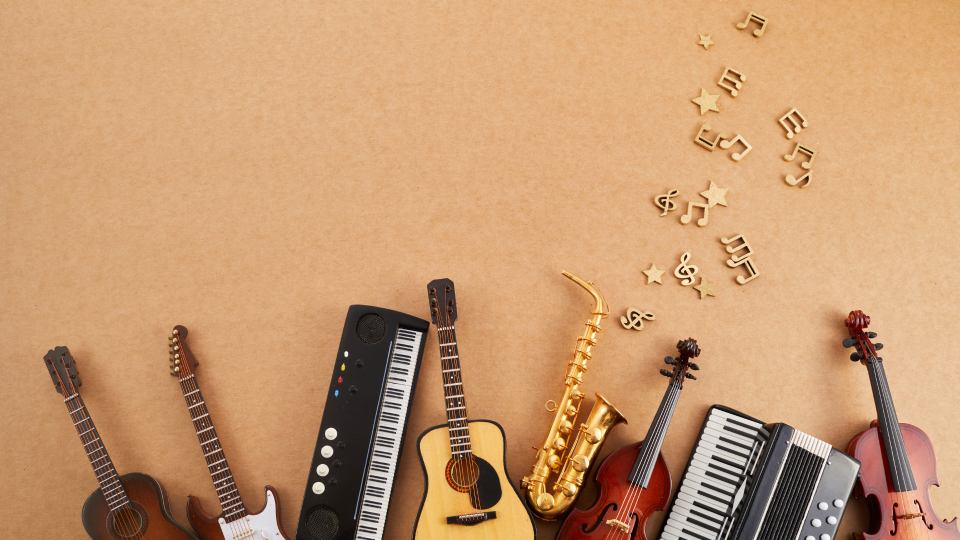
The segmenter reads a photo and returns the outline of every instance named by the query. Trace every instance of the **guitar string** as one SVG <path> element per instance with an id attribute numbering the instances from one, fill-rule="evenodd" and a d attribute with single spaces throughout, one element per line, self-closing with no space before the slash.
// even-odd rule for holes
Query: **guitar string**
<path id="1" fill-rule="evenodd" d="M 112 477 L 112 481 L 120 491 L 122 497 L 118 512 L 111 508 L 109 513 L 114 513 L 114 523 L 120 533 L 128 537 L 142 538 L 139 529 L 132 523 L 127 521 L 127 517 L 123 511 L 125 505 L 129 505 L 129 500 L 124 489 L 117 476 L 115 468 L 110 460 L 94 426 L 84 403 L 71 379 L 70 384 L 70 392 L 73 397 L 64 400 L 67 409 L 81 440 L 84 444 L 84 449 L 96 440 L 97 446 L 93 452 L 103 455 L 96 459 L 106 458 L 108 468 L 107 473 Z M 66 395 L 68 391 L 59 372 L 55 369 L 63 395 Z M 77 400 L 79 407 L 75 412 L 70 412 L 70 403 L 73 399 Z M 85 432 L 81 432 L 80 428 L 89 428 L 86 433 L 93 433 L 90 440 L 85 440 Z M 101 482 L 101 491 L 109 509 L 111 505 L 106 501 L 107 497 Z M 61 353 L 60 363 L 65 366 L 65 359 L 66 353 Z M 74 415 L 84 413 L 78 419 Z M 101 481 L 98 476 L 98 484 Z M 96 462 L 92 460 L 91 465 Z M 86 424 L 90 426 L 79 424 Z"/>

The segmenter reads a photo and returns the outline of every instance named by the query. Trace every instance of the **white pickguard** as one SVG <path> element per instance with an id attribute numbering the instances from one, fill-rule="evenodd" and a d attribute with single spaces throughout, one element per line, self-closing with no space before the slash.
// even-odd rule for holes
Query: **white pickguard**
<path id="1" fill-rule="evenodd" d="M 222 518 L 218 521 L 225 540 L 284 540 L 278 522 L 276 503 L 272 491 L 266 490 L 266 504 L 264 510 L 258 514 L 249 514 L 245 517 L 228 523 Z"/>

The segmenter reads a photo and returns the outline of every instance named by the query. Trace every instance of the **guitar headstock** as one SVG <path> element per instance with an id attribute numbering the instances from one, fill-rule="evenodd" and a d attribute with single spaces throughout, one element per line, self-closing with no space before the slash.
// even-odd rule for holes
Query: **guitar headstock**
<path id="1" fill-rule="evenodd" d="M 674 366 L 673 370 L 661 369 L 660 374 L 671 378 L 671 382 L 675 382 L 682 387 L 684 379 L 696 380 L 696 377 L 688 372 L 688 370 L 700 370 L 698 365 L 690 361 L 691 358 L 695 358 L 699 356 L 701 352 L 695 339 L 689 338 L 685 340 L 678 341 L 677 347 L 679 354 L 679 358 L 674 358 L 669 356 L 665 357 L 664 362 L 668 365 Z"/>
<path id="2" fill-rule="evenodd" d="M 172 334 L 168 337 L 170 352 L 170 374 L 177 377 L 181 381 L 192 375 L 198 363 L 186 343 L 186 339 L 188 332 L 186 328 L 180 324 L 174 327 Z"/>
<path id="3" fill-rule="evenodd" d="M 446 328 L 451 327 L 457 318 L 457 308 L 455 298 L 455 294 L 454 283 L 449 279 L 444 278 L 431 281 L 428 285 L 428 297 L 430 302 L 431 318 L 433 323 L 439 328 Z"/>
<path id="4" fill-rule="evenodd" d="M 55 387 L 58 392 L 65 397 L 74 395 L 78 392 L 77 388 L 82 385 L 74 360 L 66 346 L 59 346 L 47 352 L 44 358 L 45 364 L 51 377 Z"/>
<path id="5" fill-rule="evenodd" d="M 851 354 L 850 359 L 853 361 L 861 361 L 864 365 L 871 360 L 883 360 L 877 356 L 877 351 L 883 348 L 882 343 L 872 343 L 871 339 L 876 338 L 877 334 L 873 332 L 864 332 L 870 322 L 870 317 L 860 310 L 851 311 L 844 322 L 850 334 L 850 338 L 844 339 L 843 344 L 844 348 L 855 347 L 857 352 Z"/>

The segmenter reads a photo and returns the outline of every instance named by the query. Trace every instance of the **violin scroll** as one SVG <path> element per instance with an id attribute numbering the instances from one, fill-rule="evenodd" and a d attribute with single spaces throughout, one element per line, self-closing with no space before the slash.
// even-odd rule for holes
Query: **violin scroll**
<path id="1" fill-rule="evenodd" d="M 876 332 L 864 332 L 870 322 L 870 317 L 866 315 L 863 311 L 856 310 L 851 312 L 844 322 L 850 333 L 850 338 L 844 339 L 842 343 L 845 348 L 855 347 L 856 351 L 850 355 L 851 361 L 860 361 L 864 363 L 869 360 L 883 360 L 878 357 L 876 352 L 884 348 L 882 343 L 872 343 L 870 339 L 877 338 Z"/>

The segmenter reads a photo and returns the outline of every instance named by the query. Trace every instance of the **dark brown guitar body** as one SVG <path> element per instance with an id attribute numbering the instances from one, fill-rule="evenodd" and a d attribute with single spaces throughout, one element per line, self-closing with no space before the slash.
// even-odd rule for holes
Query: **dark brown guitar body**
<path id="1" fill-rule="evenodd" d="M 218 520 L 226 515 L 222 512 L 218 516 L 213 516 L 204 511 L 197 498 L 192 496 L 188 496 L 187 509 L 188 521 L 203 540 L 223 540 L 224 536 Z M 262 518 L 271 519 L 276 523 L 280 522 L 280 516 L 279 500 L 276 490 L 271 486 L 265 486 L 265 504 L 258 512 L 247 514 L 251 516 L 259 516 L 267 510 L 269 500 L 274 501 L 269 515 Z M 266 493 L 272 494 L 269 498 Z"/>
<path id="2" fill-rule="evenodd" d="M 82 522 L 88 535 L 95 540 L 124 540 L 138 538 L 145 540 L 198 540 L 194 534 L 174 522 L 170 512 L 169 500 L 163 487 L 150 476 L 140 473 L 130 473 L 119 477 L 120 482 L 133 506 L 137 511 L 139 530 L 130 535 L 120 534 L 113 525 L 115 515 L 110 509 L 100 488 L 89 496 L 82 509 Z"/>
<path id="3" fill-rule="evenodd" d="M 870 530 L 854 535 L 860 540 L 878 540 L 882 538 L 893 540 L 901 537 L 905 540 L 960 540 L 960 532 L 956 518 L 948 523 L 937 517 L 930 500 L 930 486 L 940 486 L 936 469 L 936 458 L 932 444 L 924 432 L 915 426 L 904 423 L 899 424 L 918 490 L 895 494 L 887 469 L 882 440 L 875 420 L 871 424 L 871 428 L 854 437 L 845 451 L 861 462 L 861 471 L 854 490 L 855 498 L 865 498 L 869 508 L 870 520 Z M 922 513 L 926 515 L 907 520 L 893 518 L 897 514 Z"/>
<path id="4" fill-rule="evenodd" d="M 610 454 L 599 467 L 595 479 L 599 489 L 598 501 L 589 509 L 585 510 L 574 509 L 566 519 L 557 536 L 557 540 L 617 538 L 623 540 L 646 540 L 645 531 L 646 521 L 653 512 L 664 510 L 669 502 L 672 486 L 672 479 L 661 452 L 658 456 L 647 488 L 636 496 L 639 486 L 630 483 L 628 479 L 640 453 L 642 442 L 626 446 Z M 621 533 L 605 523 L 609 520 L 617 518 L 618 514 L 630 516 L 622 521 L 629 525 L 629 533 Z M 620 508 L 620 504 L 627 499 L 628 492 L 633 487 L 633 499 L 629 504 L 629 514 L 624 514 Z"/>

